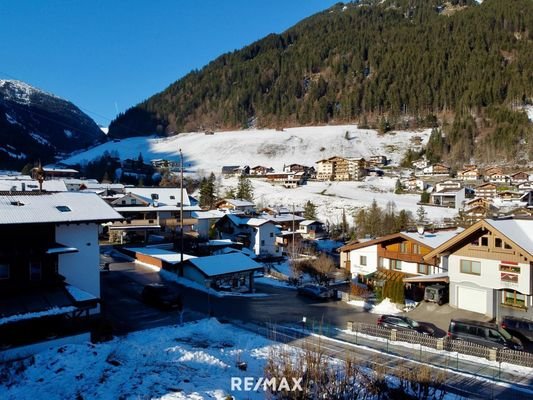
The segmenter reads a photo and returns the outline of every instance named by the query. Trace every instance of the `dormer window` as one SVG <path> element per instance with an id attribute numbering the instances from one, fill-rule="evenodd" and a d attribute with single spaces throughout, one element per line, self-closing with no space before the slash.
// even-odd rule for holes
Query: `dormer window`
<path id="1" fill-rule="evenodd" d="M 56 206 L 56 209 L 61 212 L 71 212 L 71 209 L 67 206 Z"/>

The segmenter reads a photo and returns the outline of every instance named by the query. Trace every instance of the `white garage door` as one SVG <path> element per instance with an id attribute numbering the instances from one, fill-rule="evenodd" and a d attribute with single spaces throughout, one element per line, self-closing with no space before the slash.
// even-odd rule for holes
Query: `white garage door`
<path id="1" fill-rule="evenodd" d="M 487 296 L 485 291 L 468 287 L 461 287 L 460 285 L 457 289 L 457 294 L 458 298 L 457 301 L 458 308 L 471 311 L 480 313 L 485 314 L 487 310 Z"/>

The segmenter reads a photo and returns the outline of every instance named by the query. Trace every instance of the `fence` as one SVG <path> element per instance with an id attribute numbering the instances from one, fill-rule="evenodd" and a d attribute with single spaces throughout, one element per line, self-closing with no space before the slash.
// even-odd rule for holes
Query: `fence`
<path id="1" fill-rule="evenodd" d="M 415 332 L 404 330 L 389 329 L 374 325 L 356 322 L 348 322 L 348 330 L 393 341 L 408 342 L 406 343 L 417 344 L 430 348 L 485 358 L 492 361 L 509 363 L 533 368 L 533 354 L 521 351 L 506 349 L 490 348 L 466 341 L 458 340 L 454 340 L 447 337 L 441 338 L 437 338 Z"/>

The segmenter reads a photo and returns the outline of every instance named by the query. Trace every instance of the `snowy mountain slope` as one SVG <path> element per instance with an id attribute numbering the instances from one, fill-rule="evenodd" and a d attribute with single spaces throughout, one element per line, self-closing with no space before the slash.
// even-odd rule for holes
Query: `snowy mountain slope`
<path id="1" fill-rule="evenodd" d="M 83 164 L 102 155 L 104 151 L 117 152 L 121 159 L 138 157 L 141 152 L 145 160 L 160 159 L 178 160 L 180 147 L 183 151 L 186 167 L 190 174 L 206 175 L 212 171 L 219 174 L 223 165 L 261 165 L 273 167 L 278 171 L 282 170 L 284 164 L 297 163 L 316 167 L 316 161 L 335 155 L 351 157 L 367 157 L 371 155 L 384 154 L 396 165 L 408 148 L 416 147 L 411 140 L 419 136 L 423 144 L 427 143 L 430 131 L 426 130 L 418 132 L 403 131 L 381 135 L 375 131 L 359 129 L 353 125 L 306 127 L 286 129 L 282 132 L 273 130 L 254 130 L 223 132 L 207 135 L 203 133 L 186 133 L 168 138 L 135 137 L 107 143 L 65 159 L 63 163 L 71 165 L 79 163 Z M 322 221 L 338 224 L 341 220 L 343 209 L 348 218 L 348 223 L 352 223 L 351 215 L 360 207 L 369 206 L 374 198 L 382 208 L 390 201 L 395 203 L 397 210 L 405 209 L 415 214 L 420 196 L 411 194 L 394 195 L 395 179 L 367 177 L 364 182 L 310 182 L 306 185 L 295 189 L 289 189 L 273 185 L 261 179 L 252 179 L 255 203 L 262 205 L 303 205 L 309 200 L 316 204 L 318 216 Z M 451 209 L 427 207 L 428 218 L 435 221 L 453 217 L 456 212 Z M 225 193 L 225 188 L 236 187 L 237 179 L 223 179 L 221 193 Z"/>
<path id="2" fill-rule="evenodd" d="M 54 95 L 35 88 L 23 82 L 11 80 L 0 80 L 0 166 L 18 169 L 22 165 L 39 159 L 45 162 L 52 161 L 55 155 L 71 152 L 76 149 L 85 148 L 96 143 L 103 141 L 105 137 L 94 121 L 73 104 Z"/>
<path id="3" fill-rule="evenodd" d="M 358 129 L 355 125 L 334 126 L 288 128 L 283 131 L 269 130 L 256 130 L 217 132 L 213 135 L 206 135 L 202 133 L 183 133 L 169 138 L 141 137 L 128 138 L 117 142 L 109 142 L 63 160 L 66 165 L 83 164 L 102 155 L 106 151 L 117 151 L 121 159 L 136 158 L 141 152 L 145 160 L 160 159 L 179 160 L 179 149 L 182 149 L 188 170 L 195 171 L 219 172 L 224 165 L 247 165 L 251 167 L 261 165 L 273 167 L 277 171 L 282 170 L 284 164 L 296 163 L 313 166 L 318 160 L 336 155 L 351 157 L 364 157 L 381 154 L 386 155 L 394 163 L 398 163 L 407 149 L 414 146 L 412 139 L 419 136 L 426 144 L 431 130 L 417 132 L 409 131 L 397 131 L 381 135 L 373 130 Z"/>

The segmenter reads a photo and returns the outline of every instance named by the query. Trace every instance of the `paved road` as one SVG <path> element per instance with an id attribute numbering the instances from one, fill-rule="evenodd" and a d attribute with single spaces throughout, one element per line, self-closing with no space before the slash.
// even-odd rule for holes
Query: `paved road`
<path id="1" fill-rule="evenodd" d="M 296 295 L 296 291 L 257 283 L 258 292 L 267 293 L 267 297 L 221 297 L 214 298 L 201 291 L 185 287 L 180 287 L 184 300 L 185 311 L 183 317 L 183 322 L 203 318 L 211 310 L 212 315 L 220 319 L 251 321 L 262 326 L 270 324 L 301 326 L 302 316 L 307 316 L 307 329 L 319 324 L 329 335 L 336 336 L 341 340 L 349 342 L 354 340 L 329 327 L 345 327 L 348 321 L 375 323 L 377 316 L 341 302 L 320 302 Z M 121 334 L 153 327 L 175 324 L 181 320 L 177 311 L 161 311 L 146 305 L 140 301 L 140 294 L 144 284 L 161 281 L 160 276 L 157 271 L 141 264 L 128 262 L 103 256 L 102 262 L 112 262 L 109 272 L 101 272 L 102 286 L 103 312 L 113 321 L 116 334 Z M 451 386 L 457 394 L 466 387 L 473 391 L 475 386 L 479 385 L 485 398 L 515 398 L 520 399 L 533 398 L 529 393 L 519 391 L 468 375 L 459 373 Z M 401 358 L 407 360 L 419 360 L 412 350 L 395 349 L 394 355 L 381 355 L 384 365 L 397 362 Z M 488 377 L 497 376 L 497 372 L 482 365 L 461 363 L 461 369 L 465 368 L 475 374 Z M 378 353 L 372 352 L 365 356 L 365 352 L 357 347 L 356 353 L 368 360 L 375 360 Z M 427 359 L 428 363 L 435 362 L 454 368 L 453 360 L 440 361 Z M 338 344 L 332 345 L 340 351 L 339 346 L 350 346 L 350 343 Z M 532 386 L 533 382 L 522 380 L 523 385 Z M 354 352 L 353 348 L 344 347 L 344 351 Z M 375 348 L 377 344 L 373 341 L 367 346 Z M 298 345 L 297 338 L 290 338 Z M 516 381 L 511 375 L 510 380 Z M 468 398 L 477 398 L 469 395 Z"/>
<path id="2" fill-rule="evenodd" d="M 212 315 L 220 319 L 226 319 L 247 321 L 252 320 L 263 323 L 272 322 L 288 324 L 299 324 L 305 315 L 308 325 L 316 325 L 346 327 L 348 321 L 357 320 L 361 322 L 376 323 L 377 316 L 339 301 L 322 302 L 300 296 L 294 290 L 256 283 L 257 292 L 268 294 L 267 297 L 215 297 L 194 289 L 180 286 L 183 297 L 185 311 L 184 320 L 188 321 L 207 314 L 210 308 Z M 115 259 L 110 265 L 110 271 L 101 273 L 103 306 L 105 314 L 115 322 L 115 331 L 120 334 L 128 332 L 178 322 L 178 312 L 163 312 L 142 303 L 139 298 L 144 284 L 161 281 L 160 275 L 150 268 L 139 263 L 119 262 Z M 108 257 L 103 256 L 102 262 L 110 262 Z"/>

